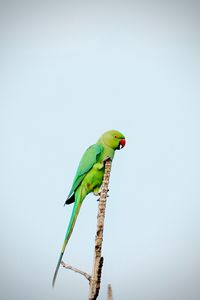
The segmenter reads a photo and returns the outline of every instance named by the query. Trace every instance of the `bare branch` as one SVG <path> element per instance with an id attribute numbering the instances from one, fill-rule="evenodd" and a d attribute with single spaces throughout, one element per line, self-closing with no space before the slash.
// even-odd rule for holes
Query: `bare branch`
<path id="1" fill-rule="evenodd" d="M 82 275 L 90 282 L 91 278 L 91 276 L 85 272 L 82 271 L 76 268 L 75 268 L 68 264 L 65 264 L 62 260 L 61 264 L 64 268 L 69 269 L 73 271 Z"/>
<path id="2" fill-rule="evenodd" d="M 112 292 L 112 288 L 110 284 L 108 284 L 108 300 L 113 300 Z"/>
<path id="3" fill-rule="evenodd" d="M 89 300 L 96 300 L 98 296 L 100 288 L 101 277 L 101 273 L 103 264 L 103 258 L 101 255 L 102 246 L 103 240 L 103 235 L 104 223 L 106 204 L 109 180 L 111 169 L 111 161 L 112 160 L 108 159 L 105 162 L 105 171 L 99 202 L 97 220 L 97 228 L 95 240 L 95 251 L 94 256 L 93 269 L 91 278 L 90 283 Z"/>

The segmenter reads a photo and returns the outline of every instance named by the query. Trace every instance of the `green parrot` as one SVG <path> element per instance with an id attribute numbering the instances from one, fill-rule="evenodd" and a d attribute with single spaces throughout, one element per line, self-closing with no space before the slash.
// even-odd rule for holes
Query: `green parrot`
<path id="1" fill-rule="evenodd" d="M 64 252 L 73 230 L 81 205 L 87 194 L 92 192 L 96 195 L 99 195 L 99 191 L 102 184 L 105 168 L 105 163 L 106 159 L 110 158 L 112 160 L 114 156 L 115 150 L 119 150 L 125 146 L 126 142 L 124 135 L 118 131 L 114 130 L 111 130 L 104 133 L 99 139 L 96 144 L 89 147 L 85 152 L 80 162 L 70 191 L 65 204 L 69 204 L 74 203 L 73 209 L 72 213 L 59 258 L 54 275 L 52 285 L 54 286 L 59 268 Z"/>

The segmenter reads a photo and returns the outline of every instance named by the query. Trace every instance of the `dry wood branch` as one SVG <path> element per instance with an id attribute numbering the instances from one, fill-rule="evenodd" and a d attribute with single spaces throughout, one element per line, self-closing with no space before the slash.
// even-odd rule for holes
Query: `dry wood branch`
<path id="1" fill-rule="evenodd" d="M 97 220 L 97 228 L 95 240 L 95 251 L 94 256 L 93 269 L 91 278 L 90 282 L 89 299 L 90 300 L 96 300 L 98 296 L 100 288 L 101 277 L 101 273 L 103 264 L 103 258 L 101 255 L 102 246 L 103 240 L 103 235 L 104 223 L 106 204 L 109 180 L 111 168 L 111 160 L 107 159 L 105 163 L 105 171 L 99 202 Z"/>
<path id="2" fill-rule="evenodd" d="M 108 286 L 108 300 L 113 300 L 112 292 L 112 288 L 110 284 Z"/>
<path id="3" fill-rule="evenodd" d="M 61 263 L 64 268 L 69 269 L 73 271 L 82 275 L 90 282 L 91 278 L 91 276 L 85 272 L 82 271 L 78 269 L 73 267 L 70 265 L 66 264 L 62 261 Z"/>

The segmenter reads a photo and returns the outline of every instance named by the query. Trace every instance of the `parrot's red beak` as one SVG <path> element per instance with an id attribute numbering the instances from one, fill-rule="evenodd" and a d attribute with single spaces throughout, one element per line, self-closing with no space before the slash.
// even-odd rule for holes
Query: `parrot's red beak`
<path id="1" fill-rule="evenodd" d="M 118 149 L 122 149 L 126 144 L 126 140 L 125 139 L 121 139 L 119 143 L 119 145 Z"/>

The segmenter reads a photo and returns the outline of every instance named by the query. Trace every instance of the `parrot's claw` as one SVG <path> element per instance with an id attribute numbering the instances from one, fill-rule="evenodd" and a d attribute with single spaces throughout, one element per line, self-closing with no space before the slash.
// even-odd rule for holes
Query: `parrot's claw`
<path id="1" fill-rule="evenodd" d="M 97 193 L 99 194 L 98 195 L 100 196 L 102 191 L 101 191 Z M 107 189 L 107 194 L 109 192 L 109 189 Z M 108 196 L 109 195 L 107 195 L 107 196 Z"/>
<path id="2" fill-rule="evenodd" d="M 103 192 L 102 191 L 98 192 L 99 193 L 95 195 L 101 196 L 101 192 Z M 107 192 L 109 192 L 109 189 L 107 189 Z M 108 196 L 108 195 L 107 194 L 107 196 Z"/>
<path id="3" fill-rule="evenodd" d="M 100 199 L 100 198 L 98 198 L 97 200 L 99 203 Z M 97 195 L 101 196 L 101 192 Z M 110 196 L 108 195 L 107 193 L 106 198 Z"/>

